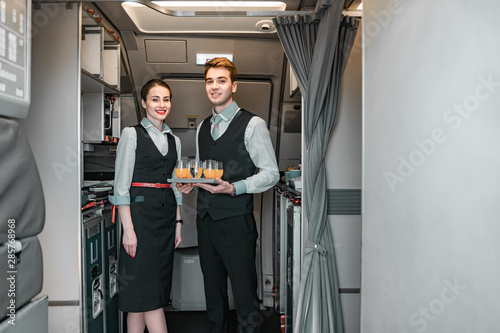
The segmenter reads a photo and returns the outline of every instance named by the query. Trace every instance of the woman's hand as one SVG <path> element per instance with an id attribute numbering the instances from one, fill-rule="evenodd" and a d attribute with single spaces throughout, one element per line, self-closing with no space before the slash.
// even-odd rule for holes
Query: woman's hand
<path id="1" fill-rule="evenodd" d="M 133 258 L 135 258 L 137 247 L 137 238 L 134 230 L 130 230 L 124 230 L 123 233 L 123 245 L 127 254 Z"/>
<path id="2" fill-rule="evenodd" d="M 185 194 L 189 194 L 194 188 L 194 185 L 192 184 L 181 183 L 177 183 L 176 186 L 179 191 Z"/>
<path id="3" fill-rule="evenodd" d="M 136 235 L 132 221 L 130 210 L 130 205 L 118 205 L 117 207 L 122 225 L 123 233 L 123 239 L 122 243 L 127 254 L 133 258 L 135 257 L 137 248 L 137 239 Z"/>
<path id="4" fill-rule="evenodd" d="M 177 248 L 178 246 L 182 241 L 182 224 L 180 223 L 176 223 L 175 238 L 175 244 L 174 248 Z"/>

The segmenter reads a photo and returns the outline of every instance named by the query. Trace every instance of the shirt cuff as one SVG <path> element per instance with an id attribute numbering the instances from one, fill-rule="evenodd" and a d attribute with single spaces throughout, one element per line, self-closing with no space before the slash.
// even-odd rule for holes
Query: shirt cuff
<path id="1" fill-rule="evenodd" d="M 177 197 L 176 195 L 175 199 L 176 199 L 177 206 L 182 206 L 183 201 L 183 197 L 181 196 Z"/>
<path id="2" fill-rule="evenodd" d="M 109 195 L 108 197 L 111 204 L 116 205 L 130 205 L 130 197 L 128 196 L 113 196 Z"/>
<path id="3" fill-rule="evenodd" d="M 242 179 L 241 181 L 237 181 L 237 182 L 231 184 L 234 186 L 236 195 L 238 195 L 246 193 L 247 190 L 245 182 Z"/>

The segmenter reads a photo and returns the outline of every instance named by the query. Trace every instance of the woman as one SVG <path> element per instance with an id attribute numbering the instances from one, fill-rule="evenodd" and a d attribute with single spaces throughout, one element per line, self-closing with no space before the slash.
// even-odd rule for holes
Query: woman
<path id="1" fill-rule="evenodd" d="M 181 143 L 164 121 L 170 112 L 172 96 L 170 86 L 161 80 L 154 79 L 147 82 L 141 90 L 141 101 L 146 113 L 140 124 L 123 129 L 117 148 L 114 191 L 114 196 L 110 196 L 110 201 L 117 206 L 123 230 L 119 261 L 119 309 L 127 313 L 127 332 L 132 333 L 143 333 L 146 325 L 150 333 L 166 333 L 167 329 L 163 309 L 168 303 L 170 299 L 174 248 L 182 241 L 181 234 L 182 222 L 180 212 L 182 201 L 182 194 L 167 183 L 181 154 Z"/>

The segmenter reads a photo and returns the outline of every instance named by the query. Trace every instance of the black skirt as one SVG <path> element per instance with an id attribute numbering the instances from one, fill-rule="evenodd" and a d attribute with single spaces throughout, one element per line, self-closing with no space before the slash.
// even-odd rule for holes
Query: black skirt
<path id="1" fill-rule="evenodd" d="M 130 194 L 136 201 L 130 204 L 132 220 L 138 243 L 135 258 L 131 258 L 126 252 L 121 241 L 119 263 L 119 309 L 124 312 L 145 312 L 164 307 L 169 303 L 172 279 L 173 261 L 174 256 L 176 203 L 172 188 L 159 189 L 155 188 L 141 188 L 133 187 Z"/>

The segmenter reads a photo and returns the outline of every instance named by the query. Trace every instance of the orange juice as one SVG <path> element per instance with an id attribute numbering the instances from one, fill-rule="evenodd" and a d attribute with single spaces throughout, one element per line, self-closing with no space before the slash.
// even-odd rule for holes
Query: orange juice
<path id="1" fill-rule="evenodd" d="M 176 173 L 177 178 L 184 178 L 182 177 L 183 173 L 183 169 L 176 168 L 175 171 L 175 175 Z"/>
<path id="2" fill-rule="evenodd" d="M 191 178 L 190 174 L 189 173 L 189 169 L 184 168 L 182 169 L 177 168 L 175 169 L 175 173 L 177 177 L 177 178 L 182 179 L 187 178 Z"/>
<path id="3" fill-rule="evenodd" d="M 200 178 L 202 174 L 202 168 L 200 167 L 198 167 L 196 178 Z"/>
<path id="4" fill-rule="evenodd" d="M 217 169 L 216 172 L 216 178 L 221 178 L 223 174 L 223 169 Z"/>
<path id="5" fill-rule="evenodd" d="M 214 179 L 216 176 L 216 170 L 214 169 L 205 169 L 204 172 L 205 177 L 208 179 Z"/>

